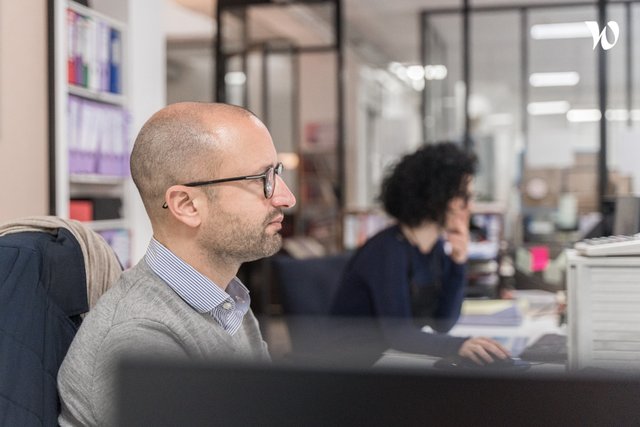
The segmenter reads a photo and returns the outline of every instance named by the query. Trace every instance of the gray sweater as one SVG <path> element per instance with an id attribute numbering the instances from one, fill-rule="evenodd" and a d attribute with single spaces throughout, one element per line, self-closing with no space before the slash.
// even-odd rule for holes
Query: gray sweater
<path id="1" fill-rule="evenodd" d="M 266 344 L 262 339 L 258 324 L 250 309 L 245 316 L 241 327 L 232 337 L 209 314 L 200 314 L 185 302 L 161 279 L 155 274 L 143 260 L 132 269 L 124 273 L 115 285 L 101 297 L 96 307 L 89 312 L 71 345 L 58 373 L 58 385 L 62 406 L 59 421 L 62 426 L 73 425 L 112 425 L 115 414 L 115 388 L 114 379 L 118 361 L 124 355 L 152 357 L 163 356 L 175 358 L 202 360 L 221 359 L 267 361 L 269 357 Z"/>

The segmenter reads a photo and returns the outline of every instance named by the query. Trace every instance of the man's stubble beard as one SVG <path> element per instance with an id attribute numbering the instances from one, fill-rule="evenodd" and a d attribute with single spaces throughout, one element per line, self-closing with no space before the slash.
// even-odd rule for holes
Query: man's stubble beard
<path id="1" fill-rule="evenodd" d="M 212 224 L 210 228 L 217 228 L 217 232 L 208 229 L 199 240 L 200 246 L 207 252 L 208 256 L 218 260 L 225 259 L 241 263 L 251 261 L 270 256 L 278 252 L 282 246 L 282 236 L 277 232 L 269 234 L 266 229 L 268 225 L 275 217 L 279 216 L 282 212 L 274 211 L 260 225 L 253 225 L 247 222 L 241 223 L 235 218 L 219 218 L 218 224 Z"/>

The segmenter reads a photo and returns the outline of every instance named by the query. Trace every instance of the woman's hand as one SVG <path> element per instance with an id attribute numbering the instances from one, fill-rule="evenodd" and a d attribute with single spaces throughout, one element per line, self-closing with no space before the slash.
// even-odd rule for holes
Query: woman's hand
<path id="1" fill-rule="evenodd" d="M 458 197 L 450 201 L 446 217 L 446 221 L 445 226 L 446 236 L 445 236 L 451 247 L 451 253 L 450 255 L 454 262 L 461 264 L 466 262 L 468 257 L 469 233 L 470 207 L 462 198 Z"/>
<path id="2" fill-rule="evenodd" d="M 458 352 L 458 355 L 472 360 L 476 363 L 481 365 L 491 363 L 496 359 L 504 359 L 510 356 L 510 352 L 499 343 L 491 338 L 481 337 L 471 338 L 463 343 Z"/>

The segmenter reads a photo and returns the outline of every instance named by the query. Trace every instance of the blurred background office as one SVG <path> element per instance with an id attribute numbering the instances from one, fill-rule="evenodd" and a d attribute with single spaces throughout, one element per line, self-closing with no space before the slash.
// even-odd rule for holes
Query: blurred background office
<path id="1" fill-rule="evenodd" d="M 452 140 L 472 150 L 479 156 L 468 296 L 498 297 L 500 288 L 564 290 L 563 250 L 584 237 L 639 232 L 640 137 L 640 44 L 635 36 L 640 26 L 640 1 L 471 0 L 314 0 L 290 2 L 202 0 L 114 0 L 13 2 L 2 0 L 0 10 L 0 175 L 3 185 L 0 221 L 28 215 L 50 214 L 86 220 L 112 244 L 125 267 L 139 261 L 152 232 L 124 165 L 133 138 L 144 121 L 164 104 L 187 100 L 222 101 L 249 107 L 268 125 L 286 169 L 284 177 L 300 202 L 287 213 L 284 252 L 294 258 L 322 257 L 352 251 L 388 222 L 376 199 L 385 168 L 423 142 Z M 270 318 L 282 314 L 283 306 L 268 260 L 245 265 L 240 275 L 254 293 L 255 311 Z M 595 36 L 586 21 L 597 22 Z"/>

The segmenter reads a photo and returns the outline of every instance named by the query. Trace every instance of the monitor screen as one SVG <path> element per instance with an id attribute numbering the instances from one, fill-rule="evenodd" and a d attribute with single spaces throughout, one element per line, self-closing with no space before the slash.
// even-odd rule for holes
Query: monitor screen
<path id="1" fill-rule="evenodd" d="M 640 379 L 627 377 L 579 376 L 557 376 L 524 374 L 444 374 L 437 370 L 347 369 L 292 366 L 162 362 L 145 360 L 124 362 L 120 367 L 117 378 L 118 426 L 152 425 L 157 426 L 181 425 L 198 426 L 220 425 L 231 426 L 370 426 L 551 425 L 622 425 L 640 420 L 640 410 L 636 397 L 640 394 Z"/>
<path id="2" fill-rule="evenodd" d="M 616 198 L 615 206 L 613 234 L 616 235 L 632 235 L 640 232 L 640 197 L 626 196 Z"/>

